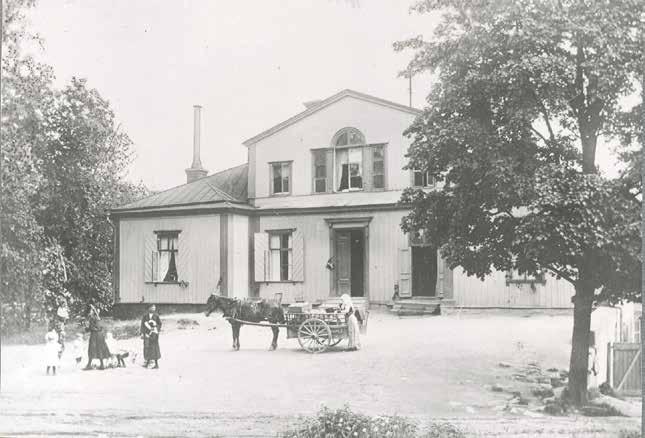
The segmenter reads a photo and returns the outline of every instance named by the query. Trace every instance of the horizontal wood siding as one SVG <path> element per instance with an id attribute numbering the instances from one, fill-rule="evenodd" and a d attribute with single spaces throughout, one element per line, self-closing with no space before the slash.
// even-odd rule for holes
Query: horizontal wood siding
<path id="1" fill-rule="evenodd" d="M 473 276 L 468 277 L 461 268 L 454 269 L 453 288 L 456 305 L 466 307 L 479 307 L 512 308 L 516 307 L 533 308 L 572 308 L 571 297 L 574 293 L 574 287 L 564 280 L 558 280 L 547 274 L 545 284 L 535 284 L 535 291 L 527 284 L 506 284 L 506 276 L 504 272 L 494 272 L 483 281 Z"/>
<path id="2" fill-rule="evenodd" d="M 273 298 L 276 293 L 282 293 L 284 302 L 289 302 L 301 297 L 309 301 L 328 299 L 331 292 L 331 272 L 325 267 L 330 255 L 330 230 L 325 218 L 344 218 L 372 216 L 367 240 L 369 270 L 368 297 L 371 302 L 384 302 L 390 299 L 393 293 L 394 285 L 398 280 L 398 262 L 396 257 L 399 247 L 408 243 L 399 225 L 405 212 L 363 212 L 356 214 L 293 215 L 289 216 L 269 216 L 260 218 L 260 231 L 264 232 L 272 230 L 295 228 L 304 234 L 304 283 L 260 283 L 260 297 Z"/>
<path id="3" fill-rule="evenodd" d="M 209 294 L 215 287 L 220 276 L 219 249 L 219 215 L 201 215 L 199 216 L 187 216 L 122 219 L 119 223 L 120 238 L 119 257 L 119 286 L 121 303 L 137 303 L 141 302 L 162 303 L 205 303 Z M 189 249 L 188 272 L 179 272 L 180 279 L 185 279 L 190 283 L 186 289 L 174 284 L 146 284 L 144 280 L 144 239 L 158 230 L 183 230 L 179 251 L 187 244 Z"/>

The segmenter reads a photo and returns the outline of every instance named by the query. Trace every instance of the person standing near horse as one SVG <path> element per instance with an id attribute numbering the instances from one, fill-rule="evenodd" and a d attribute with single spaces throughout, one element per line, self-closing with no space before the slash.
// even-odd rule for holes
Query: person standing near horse
<path id="1" fill-rule="evenodd" d="M 154 304 L 149 306 L 148 311 L 143 315 L 141 323 L 141 333 L 144 344 L 144 358 L 145 362 L 143 366 L 147 368 L 152 360 L 155 364 L 153 369 L 159 369 L 158 360 L 160 359 L 159 334 L 162 324 L 159 316 L 156 312 L 156 307 Z"/>
<path id="2" fill-rule="evenodd" d="M 91 303 L 89 307 L 88 323 L 88 327 L 86 330 L 90 332 L 89 344 L 88 345 L 88 362 L 84 370 L 92 370 L 91 364 L 93 359 L 97 359 L 100 360 L 100 368 L 102 371 L 105 367 L 103 361 L 110 358 L 110 353 L 105 340 L 105 334 L 102 326 L 100 322 L 100 317 L 98 311 Z"/>
<path id="3" fill-rule="evenodd" d="M 360 329 L 358 320 L 356 316 L 357 312 L 353 305 L 351 298 L 348 294 L 343 294 L 341 297 L 341 305 L 340 303 L 341 310 L 345 315 L 346 322 L 348 327 L 348 351 L 355 351 L 361 349 L 360 336 Z"/>

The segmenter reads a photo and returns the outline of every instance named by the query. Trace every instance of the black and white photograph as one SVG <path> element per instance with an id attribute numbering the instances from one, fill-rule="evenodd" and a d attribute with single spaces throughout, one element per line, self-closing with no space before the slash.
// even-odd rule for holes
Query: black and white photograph
<path id="1" fill-rule="evenodd" d="M 1 0 L 0 135 L 0 438 L 54 437 L 439 438 L 639 438 L 643 435 L 643 268 L 645 152 L 645 0 Z"/>

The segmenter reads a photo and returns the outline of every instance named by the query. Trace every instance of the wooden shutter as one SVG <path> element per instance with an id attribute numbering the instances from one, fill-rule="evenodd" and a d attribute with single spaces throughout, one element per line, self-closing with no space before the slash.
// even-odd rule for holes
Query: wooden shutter
<path id="1" fill-rule="evenodd" d="M 156 272 L 154 272 L 155 265 L 154 261 L 156 260 L 157 252 L 157 238 L 156 234 L 152 233 L 145 236 L 144 245 L 144 282 L 151 282 L 156 281 Z"/>
<path id="2" fill-rule="evenodd" d="M 292 234 L 292 276 L 291 281 L 302 282 L 304 281 L 304 239 L 303 235 L 300 231 L 296 230 Z"/>
<path id="3" fill-rule="evenodd" d="M 362 176 L 363 190 L 368 191 L 372 191 L 372 175 L 373 171 L 372 164 L 372 152 L 373 148 L 370 146 L 365 146 L 362 150 L 362 168 Z"/>
<path id="4" fill-rule="evenodd" d="M 191 250 L 188 237 L 187 230 L 183 230 L 177 237 L 177 267 L 178 281 L 182 281 L 190 282 L 191 274 L 190 264 Z"/>
<path id="5" fill-rule="evenodd" d="M 268 233 L 261 232 L 259 233 L 254 233 L 254 260 L 255 264 L 254 268 L 255 278 L 255 282 L 262 282 L 267 281 L 268 275 L 269 241 L 269 237 Z"/>
<path id="6" fill-rule="evenodd" d="M 380 190 L 385 189 L 385 177 L 386 173 L 385 152 L 385 145 L 376 145 L 371 147 L 371 151 L 372 161 L 371 165 L 372 177 L 371 181 L 372 189 Z M 376 171 L 375 166 L 378 161 L 382 161 L 383 168 L 382 173 L 378 173 L 380 181 L 377 185 L 376 175 L 377 175 Z M 381 154 L 380 160 L 377 160 L 375 156 L 379 151 Z"/>
<path id="7" fill-rule="evenodd" d="M 331 193 L 333 190 L 334 180 L 333 182 L 334 168 L 333 156 L 334 150 L 332 149 L 327 149 L 325 154 L 326 158 L 326 183 L 327 193 Z"/>
<path id="8" fill-rule="evenodd" d="M 411 248 L 401 248 L 399 251 L 399 293 L 400 297 L 409 297 L 412 295 L 411 286 Z"/>

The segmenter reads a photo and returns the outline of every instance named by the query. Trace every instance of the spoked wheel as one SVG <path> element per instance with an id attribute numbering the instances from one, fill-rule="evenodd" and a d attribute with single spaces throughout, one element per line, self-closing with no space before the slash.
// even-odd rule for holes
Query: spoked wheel
<path id="1" fill-rule="evenodd" d="M 298 330 L 298 341 L 303 349 L 311 353 L 317 353 L 324 352 L 330 345 L 332 341 L 332 333 L 330 328 L 323 320 L 312 318 L 304 321 L 300 326 Z"/>

